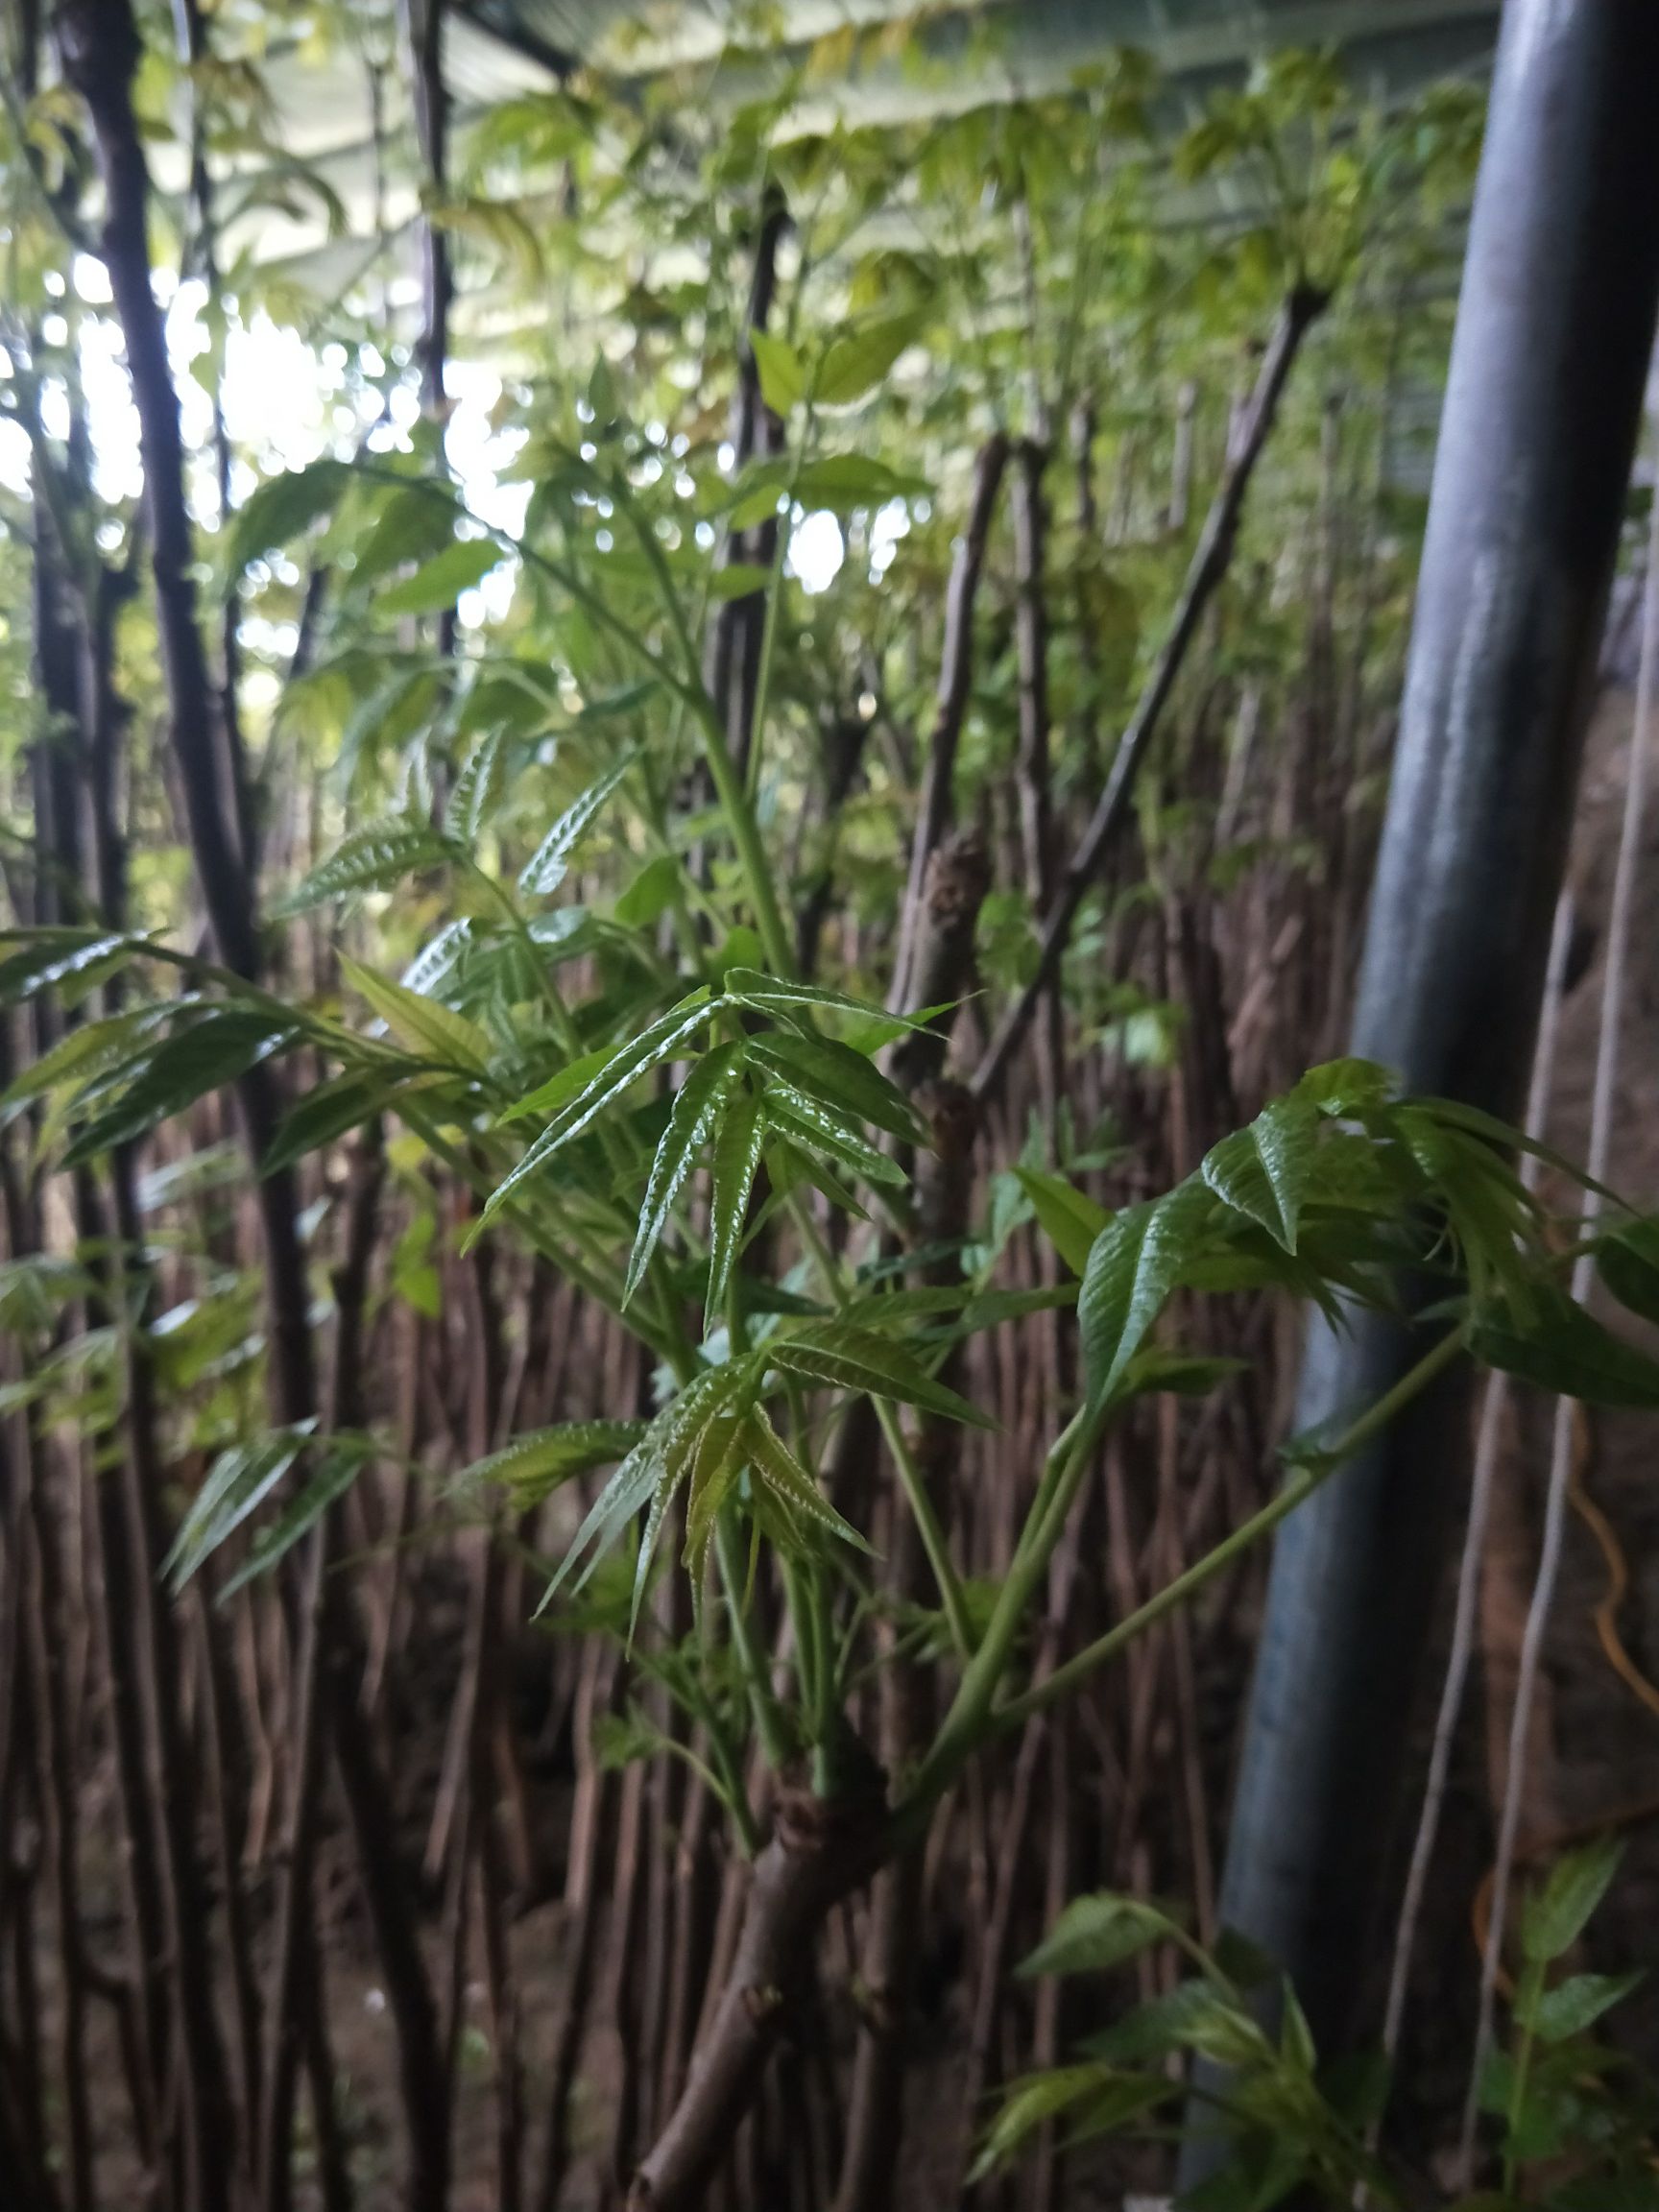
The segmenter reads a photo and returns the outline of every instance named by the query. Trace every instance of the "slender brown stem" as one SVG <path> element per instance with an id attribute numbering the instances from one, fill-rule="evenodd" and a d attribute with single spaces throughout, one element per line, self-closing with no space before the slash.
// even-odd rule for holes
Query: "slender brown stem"
<path id="1" fill-rule="evenodd" d="M 972 694 L 974 608 L 987 552 L 997 498 L 1009 455 L 1007 437 L 998 432 L 983 445 L 976 461 L 969 517 L 955 552 L 947 596 L 945 631 L 933 730 L 912 848 L 888 1004 L 900 1010 L 921 1003 L 909 983 L 913 948 L 908 932 L 918 925 L 924 906 L 927 866 L 953 818 L 953 783 L 960 738 Z"/>
<path id="2" fill-rule="evenodd" d="M 1038 962 L 1028 982 L 1003 1017 L 972 1081 L 974 1095 L 983 1101 L 997 1092 L 1039 1005 L 1055 980 L 1078 911 L 1128 819 L 1137 781 L 1208 604 L 1226 573 L 1250 481 L 1272 428 L 1288 375 L 1302 342 L 1326 304 L 1325 295 L 1305 287 L 1290 294 L 1267 349 L 1238 436 L 1193 554 L 1177 606 L 1143 690 L 1119 742 L 1105 788 L 1082 838 L 1066 870 L 1043 927 Z"/>

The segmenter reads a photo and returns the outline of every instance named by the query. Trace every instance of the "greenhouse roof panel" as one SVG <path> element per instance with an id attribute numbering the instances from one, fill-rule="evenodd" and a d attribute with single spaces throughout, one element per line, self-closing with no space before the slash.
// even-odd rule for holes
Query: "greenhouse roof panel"
<path id="1" fill-rule="evenodd" d="M 818 90 L 861 118 L 970 103 L 1015 89 L 1042 89 L 1118 46 L 1138 45 L 1177 77 L 1237 67 L 1266 46 L 1335 44 L 1400 90 L 1454 68 L 1483 67 L 1494 41 L 1500 0 L 985 0 L 918 7 L 913 0 L 783 0 L 764 18 L 776 37 L 745 36 L 741 25 L 755 13 L 709 0 L 464 0 L 470 19 L 545 63 L 575 60 L 623 79 L 649 77 L 724 55 L 740 77 L 757 63 L 773 70 L 809 57 L 822 67 Z M 909 24 L 913 52 L 901 56 L 879 34 Z M 926 68 L 926 60 L 952 66 L 953 84 L 941 85 Z"/>

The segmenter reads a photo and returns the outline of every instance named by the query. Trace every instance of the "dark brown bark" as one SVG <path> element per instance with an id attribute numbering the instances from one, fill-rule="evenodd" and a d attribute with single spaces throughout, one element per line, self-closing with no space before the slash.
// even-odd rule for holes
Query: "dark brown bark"
<path id="1" fill-rule="evenodd" d="M 448 186 L 448 99 L 442 69 L 445 0 L 400 0 L 399 9 L 414 105 L 418 143 L 430 190 L 441 198 Z M 421 224 L 424 321 L 419 349 L 422 380 L 422 404 L 429 415 L 441 421 L 445 410 L 449 315 L 453 298 L 453 279 L 446 236 L 441 225 L 429 219 Z"/>
<path id="2" fill-rule="evenodd" d="M 92 2212 L 95 2196 L 94 2126 L 86 2055 L 87 1981 L 84 1965 L 79 1839 L 79 1775 L 68 1668 L 72 1638 L 67 1551 L 60 1517 L 45 1493 L 45 1456 L 33 1407 L 15 1426 L 28 1459 L 20 1474 L 29 1503 L 35 1574 L 27 1613 L 33 1643 L 31 1672 L 37 1699 L 35 1726 L 36 1791 L 58 1925 L 59 2088 L 65 2117 L 67 2202 L 71 2212 Z"/>
<path id="3" fill-rule="evenodd" d="M 192 71 L 190 136 L 190 189 L 195 220 L 194 257 L 206 287 L 210 310 L 217 315 L 223 312 L 214 186 L 208 160 L 206 119 L 203 111 L 204 86 L 211 55 L 209 20 L 199 0 L 173 0 L 180 57 Z M 239 580 L 231 578 L 220 613 L 218 720 L 224 754 L 223 775 L 230 797 L 239 860 L 252 875 L 257 871 L 257 839 L 253 793 L 241 715 L 239 680 L 241 666 Z M 217 375 L 210 384 L 213 450 L 221 523 L 228 522 L 231 510 L 232 454 Z"/>
<path id="4" fill-rule="evenodd" d="M 198 617 L 179 408 L 150 272 L 147 231 L 149 179 L 131 94 L 141 48 L 130 0 L 60 0 L 55 24 L 67 76 L 90 109 L 106 200 L 102 248 L 126 341 L 145 476 L 145 499 L 173 749 L 196 866 L 215 941 L 224 964 L 252 980 L 259 972 L 260 949 L 253 887 L 236 855 L 233 813 L 216 739 L 214 700 Z M 361 1672 L 353 1623 L 327 1575 L 335 1521 L 330 1515 L 304 1543 L 297 1595 L 296 1788 L 273 1999 L 261 2170 L 268 2201 L 277 2209 L 285 2198 L 299 2018 L 290 2001 L 298 1990 L 325 1742 L 331 1729 L 356 1833 L 360 1863 L 397 2019 L 412 2151 L 411 2205 L 438 2207 L 447 2190 L 447 2105 L 434 2089 L 444 2080 L 418 1937 L 387 1842 L 388 1794 L 347 1689 L 329 1700 L 330 1674 L 339 1668 L 352 1686 Z M 284 1425 L 310 1419 L 316 1406 L 306 1280 L 291 1173 L 259 1171 L 280 1117 L 279 1094 L 269 1067 L 257 1062 L 236 1086 L 244 1133 L 252 1165 L 265 1248 L 270 1388 L 274 1415 Z"/>
<path id="5" fill-rule="evenodd" d="M 952 821 L 955 759 L 972 692 L 974 613 L 998 492 L 1009 455 L 1008 440 L 999 433 L 987 440 L 976 460 L 973 496 L 964 534 L 958 541 L 948 590 L 945 632 L 934 725 L 915 831 L 889 1003 L 901 1009 L 923 1003 L 909 984 L 913 930 L 924 909 L 927 865 Z"/>
<path id="6" fill-rule="evenodd" d="M 836 859 L 840 817 L 857 781 L 872 723 L 861 716 L 833 715 L 826 717 L 823 726 L 822 854 L 799 906 L 797 921 L 797 966 L 802 975 L 810 978 L 816 972 L 823 930 L 831 910 L 836 891 Z"/>
<path id="7" fill-rule="evenodd" d="M 810 1997 L 812 1951 L 817 1933 L 833 1905 L 866 1881 L 888 1848 L 881 1797 L 876 1794 L 827 1801 L 786 1791 L 779 1799 L 773 1835 L 755 1863 L 732 1970 L 709 2026 L 698 2041 L 683 2097 L 635 2177 L 628 2200 L 630 2212 L 690 2212 L 730 2148 L 736 2128 L 751 2105 L 768 2058 Z"/>
<path id="8" fill-rule="evenodd" d="M 1025 886 L 1034 915 L 1045 911 L 1048 902 L 1053 854 L 1046 658 L 1046 611 L 1045 601 L 1046 519 L 1043 482 L 1046 448 L 1026 439 L 1016 449 L 1010 506 L 1015 543 L 1016 609 L 1015 637 L 1019 671 L 1019 747 L 1017 772 Z"/>
<path id="9" fill-rule="evenodd" d="M 565 1938 L 562 1956 L 563 1990 L 547 2069 L 547 2132 L 536 2200 L 539 2212 L 556 2212 L 569 2155 L 569 2102 L 579 2060 L 595 1961 L 603 1894 L 598 1875 L 600 1845 L 613 1778 L 602 1768 L 592 1748 L 593 1725 L 603 1702 L 600 1677 L 607 1668 L 613 1678 L 618 1659 L 591 1639 L 584 1650 L 572 1717 L 578 1775 L 577 1793 L 570 1825 L 570 1853 L 561 1913 Z"/>
<path id="10" fill-rule="evenodd" d="M 768 183 L 759 207 L 749 293 L 738 348 L 738 379 L 732 404 L 729 434 L 734 473 L 757 454 L 781 444 L 781 426 L 764 406 L 749 332 L 766 330 L 776 297 L 779 249 L 791 221 L 782 192 L 775 180 Z M 762 589 L 721 603 L 709 626 L 704 655 L 704 684 L 725 725 L 733 760 L 746 771 L 753 728 L 767 596 Z M 777 521 L 769 518 L 748 531 L 730 534 L 721 555 L 721 565 L 771 565 L 777 553 Z"/>
<path id="11" fill-rule="evenodd" d="M 96 1484 L 117 1749 L 143 1970 L 145 2033 L 140 2047 L 152 2089 L 162 2078 L 176 2020 L 184 2076 L 180 2104 L 194 2200 L 200 2207 L 228 2201 L 237 2130 L 214 2003 L 211 1916 L 195 1838 L 195 1766 L 176 1694 L 183 1673 L 176 1622 L 156 1584 L 165 1552 L 157 1416 L 146 1348 L 140 1335 L 145 1295 L 132 1149 L 119 1146 L 110 1163 L 119 1262 L 95 1262 L 96 1315 L 121 1317 L 126 1393 L 124 1452 L 120 1478 Z M 60 725 L 75 732 L 75 773 L 53 778 L 41 849 L 53 856 L 57 901 L 66 909 L 78 902 L 118 926 L 126 915 L 119 838 L 113 823 L 113 779 L 123 710 L 112 682 L 113 620 L 124 584 L 100 565 L 77 595 L 63 589 L 68 554 L 43 530 L 37 547 L 37 599 L 58 606 L 57 619 L 69 634 L 67 655 L 43 654 L 42 675 L 54 699 Z M 108 1244 L 105 1214 L 91 1175 L 84 1169 L 74 1180 L 78 1218 L 91 1252 Z M 89 811 L 94 881 L 84 886 L 83 783 Z M 56 504 L 61 512 L 71 493 L 66 482 Z"/>

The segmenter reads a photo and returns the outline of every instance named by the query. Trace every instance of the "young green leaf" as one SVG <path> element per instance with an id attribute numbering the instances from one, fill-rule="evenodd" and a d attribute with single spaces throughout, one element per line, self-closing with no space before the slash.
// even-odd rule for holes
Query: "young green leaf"
<path id="1" fill-rule="evenodd" d="M 578 1591 L 619 1538 L 624 1528 L 652 1498 L 663 1472 L 661 1441 L 655 1424 L 615 1468 L 578 1529 L 565 1555 L 550 1580 L 536 1610 L 542 1613 L 566 1580 Z"/>
<path id="2" fill-rule="evenodd" d="M 1012 1171 L 1036 1211 L 1038 1220 L 1067 1265 L 1080 1277 L 1085 1271 L 1094 1244 L 1111 1218 L 1110 1213 L 1061 1176 L 1018 1166 Z"/>
<path id="3" fill-rule="evenodd" d="M 325 455 L 301 469 L 284 471 L 262 482 L 235 512 L 229 530 L 224 563 L 227 578 L 234 581 L 253 559 L 291 542 L 333 512 L 352 478 L 349 465 Z"/>
<path id="4" fill-rule="evenodd" d="M 1151 1345 L 1136 1355 L 1125 1371 L 1122 1386 L 1125 1397 L 1167 1393 L 1187 1396 L 1204 1396 L 1238 1373 L 1248 1371 L 1249 1362 L 1231 1357 L 1190 1355 Z"/>
<path id="5" fill-rule="evenodd" d="M 733 487 L 727 514 L 728 528 L 733 533 L 751 530 L 778 516 L 783 503 L 782 487 L 788 472 L 788 464 L 781 458 L 751 463 L 742 469 Z"/>
<path id="6" fill-rule="evenodd" d="M 1286 1251 L 1295 1252 L 1299 1214 L 1309 1189 L 1310 1173 L 1318 1140 L 1321 1114 L 1313 1101 L 1294 1092 L 1270 1103 L 1251 1124 L 1220 1141 L 1205 1157 L 1201 1169 L 1204 1180 L 1226 1203 L 1260 1223 Z"/>
<path id="7" fill-rule="evenodd" d="M 1179 2077 L 1129 2073 L 1096 2060 L 1046 2070 L 1010 2086 L 977 2153 L 968 2178 L 976 2185 L 1008 2162 L 1031 2136 L 1059 2118 L 1070 2119 L 1067 2140 L 1075 2144 L 1095 2135 L 1113 2133 L 1185 2093 Z"/>
<path id="8" fill-rule="evenodd" d="M 216 1457 L 185 1516 L 174 1543 L 162 1562 L 161 1572 L 176 1591 L 190 1579 L 209 1554 L 252 1513 L 298 1459 L 315 1427 L 314 1420 L 271 1431 L 250 1443 L 230 1447 Z"/>
<path id="9" fill-rule="evenodd" d="M 909 312 L 869 325 L 833 341 L 827 351 L 817 380 L 816 396 L 824 405 L 852 405 L 867 397 L 886 376 L 899 357 L 917 340 L 927 320 L 923 312 Z"/>
<path id="10" fill-rule="evenodd" d="M 472 1075 L 486 1070 L 492 1050 L 490 1038 L 476 1023 L 443 1003 L 371 972 L 342 953 L 341 968 L 348 979 L 406 1049 Z"/>
<path id="11" fill-rule="evenodd" d="M 573 850 L 608 800 L 621 782 L 633 762 L 630 755 L 614 764 L 558 818 L 519 875 L 519 888 L 529 896 L 549 896 L 564 878 Z"/>
<path id="12" fill-rule="evenodd" d="M 762 1095 L 769 1125 L 797 1144 L 850 1166 L 869 1182 L 904 1189 L 909 1179 L 896 1161 L 871 1147 L 854 1124 L 791 1085 L 775 1080 L 768 1083 Z"/>
<path id="13" fill-rule="evenodd" d="M 767 1127 L 761 1101 L 746 1090 L 730 1097 L 724 1111 L 713 1150 L 709 1231 L 709 1268 L 705 1313 L 711 1318 L 722 1313 L 743 1236 L 751 1190 L 760 1164 Z"/>
<path id="14" fill-rule="evenodd" d="M 1218 1202 L 1205 1185 L 1190 1179 L 1161 1198 L 1127 1208 L 1113 1217 L 1094 1242 L 1084 1275 L 1079 1301 L 1079 1326 L 1090 1404 L 1097 1407 L 1110 1399 L 1185 1270 L 1212 1244 Z"/>
<path id="15" fill-rule="evenodd" d="M 756 364 L 762 397 L 767 407 L 776 415 L 786 418 L 806 394 L 806 373 L 799 357 L 785 340 L 756 327 L 748 332 L 748 343 Z"/>
<path id="16" fill-rule="evenodd" d="M 378 615 L 393 618 L 437 613 L 452 608 L 462 592 L 474 587 L 504 559 L 501 547 L 493 538 L 456 540 L 421 565 L 414 574 L 375 595 L 373 603 Z"/>
<path id="17" fill-rule="evenodd" d="M 701 1372 L 659 1420 L 662 1439 L 661 1472 L 642 1530 L 633 1592 L 630 1637 L 636 1630 L 655 1551 L 670 1503 L 681 1487 L 686 1485 L 688 1538 L 695 1505 L 697 1527 L 705 1532 L 741 1467 L 739 1430 L 757 1381 L 755 1367 L 746 1359 Z M 697 1562 L 699 1576 L 703 1558 L 698 1551 Z"/>
<path id="18" fill-rule="evenodd" d="M 804 466 L 797 478 L 797 495 L 805 505 L 825 507 L 843 514 L 858 508 L 881 505 L 893 499 L 925 495 L 929 490 L 926 480 L 900 472 L 870 456 L 850 452 L 824 456 Z"/>
<path id="19" fill-rule="evenodd" d="M 1522 1919 L 1522 1943 L 1527 1959 L 1545 1964 L 1562 1956 L 1575 1942 L 1612 1883 L 1624 1850 L 1622 1839 L 1608 1832 L 1564 1856 L 1555 1863 L 1542 1890 L 1529 1900 Z"/>
<path id="20" fill-rule="evenodd" d="M 136 1139 L 159 1122 L 243 1074 L 254 1062 L 297 1034 L 297 1023 L 280 1024 L 280 1017 L 264 1008 L 220 1003 L 207 1007 L 132 1063 L 133 1079 L 112 1105 L 85 1123 L 63 1153 L 63 1166 L 71 1166 Z"/>
<path id="21" fill-rule="evenodd" d="M 1092 2041 L 1088 2047 L 1103 2058 L 1140 2062 L 1163 2058 L 1174 2051 L 1188 2050 L 1227 2068 L 1250 2068 L 1272 2062 L 1274 2053 L 1259 2024 L 1210 1982 L 1190 1979 L 1134 2009 Z"/>
<path id="22" fill-rule="evenodd" d="M 509 1491 L 517 1509 L 523 1510 L 540 1503 L 563 1483 L 596 1467 L 620 1461 L 640 1442 L 647 1425 L 639 1421 L 592 1420 L 564 1424 L 524 1434 L 465 1469 L 456 1479 L 458 1487 L 471 1488 L 499 1483 Z"/>
<path id="23" fill-rule="evenodd" d="M 617 900 L 613 910 L 615 921 L 630 928 L 649 928 L 672 903 L 681 875 L 680 861 L 672 854 L 659 854 L 649 862 Z"/>
<path id="24" fill-rule="evenodd" d="M 502 1112 L 499 1118 L 502 1124 L 560 1111 L 589 1086 L 592 1079 L 613 1063 L 616 1056 L 616 1047 L 601 1046 L 573 1060 L 554 1075 Z"/>
<path id="25" fill-rule="evenodd" d="M 836 1040 L 796 1035 L 784 1030 L 752 1040 L 751 1060 L 830 1111 L 852 1116 L 911 1143 L 926 1142 L 926 1123 L 902 1092 L 861 1053 Z"/>
<path id="26" fill-rule="evenodd" d="M 572 1096 L 491 1195 L 478 1221 L 479 1228 L 494 1214 L 517 1186 L 540 1169 L 556 1151 L 587 1128 L 611 1104 L 654 1067 L 672 1056 L 676 1048 L 707 1022 L 717 1007 L 703 986 L 633 1042 L 608 1057 L 598 1071 Z M 527 1104 L 522 1100 L 510 1114 L 517 1116 Z"/>
<path id="27" fill-rule="evenodd" d="M 714 570 L 709 579 L 709 596 L 714 603 L 723 603 L 758 594 L 769 587 L 772 577 L 772 568 L 755 563 L 733 562 Z"/>
<path id="28" fill-rule="evenodd" d="M 410 815 L 395 815 L 369 822 L 348 835 L 330 855 L 311 871 L 280 905 L 280 913 L 297 913 L 349 892 L 390 890 L 419 869 L 454 857 L 452 846 L 428 821 Z"/>
<path id="29" fill-rule="evenodd" d="M 712 1049 L 694 1066 L 678 1094 L 653 1161 L 638 1229 L 629 1263 L 622 1301 L 625 1308 L 637 1290 L 681 1190 L 708 1139 L 744 1063 L 745 1046 L 735 1042 Z"/>
<path id="30" fill-rule="evenodd" d="M 396 1078 L 379 1069 L 365 1071 L 349 1070 L 329 1080 L 297 1101 L 280 1123 L 274 1140 L 259 1166 L 262 1174 L 273 1173 L 364 1123 L 387 1105 L 400 1087 Z"/>
<path id="31" fill-rule="evenodd" d="M 1479 1314 L 1470 1332 L 1470 1351 L 1478 1361 L 1516 1376 L 1540 1389 L 1593 1405 L 1640 1407 L 1659 1406 L 1659 1361 L 1613 1334 L 1590 1313 L 1558 1289 L 1535 1289 L 1527 1313 L 1501 1307 Z"/>
<path id="32" fill-rule="evenodd" d="M 52 1047 L 19 1070 L 0 1099 L 0 1109 L 9 1112 L 71 1081 L 83 1083 L 128 1059 L 134 1035 L 156 1020 L 157 1008 L 137 1006 L 69 1030 Z"/>
<path id="33" fill-rule="evenodd" d="M 961 1396 L 933 1378 L 893 1338 L 837 1320 L 769 1338 L 764 1354 L 771 1366 L 817 1382 L 903 1403 L 978 1427 L 993 1429 L 996 1424 Z"/>
<path id="34" fill-rule="evenodd" d="M 350 1486 L 376 1451 L 373 1438 L 341 1431 L 330 1436 L 314 1470 L 274 1521 L 255 1535 L 241 1565 L 223 1582 L 215 1601 L 222 1604 L 252 1580 L 266 1573 L 304 1536 Z"/>
<path id="35" fill-rule="evenodd" d="M 586 697 L 575 717 L 583 725 L 624 719 L 639 711 L 661 687 L 656 678 L 647 678 Z"/>
<path id="36" fill-rule="evenodd" d="M 1387 1070 L 1373 1061 L 1346 1057 L 1316 1065 L 1306 1072 L 1295 1087 L 1294 1094 L 1311 1102 L 1324 1114 L 1341 1118 L 1361 1117 L 1387 1107 L 1396 1087 Z"/>
<path id="37" fill-rule="evenodd" d="M 1154 1943 L 1168 1940 L 1182 1933 L 1167 1910 L 1139 1899 L 1114 1893 L 1099 1893 L 1071 1899 L 1052 1929 L 1018 1969 L 1024 1978 L 1103 1971 L 1135 1957 Z"/>
<path id="38" fill-rule="evenodd" d="M 1627 1222 L 1601 1238 L 1597 1249 L 1597 1270 L 1609 1291 L 1628 1310 L 1648 1321 L 1659 1322 L 1659 1219 L 1646 1217 Z"/>
<path id="39" fill-rule="evenodd" d="M 784 1199 L 805 1185 L 819 1190 L 832 1206 L 859 1220 L 869 1220 L 869 1214 L 848 1183 L 834 1172 L 828 1156 L 816 1149 L 807 1150 L 784 1133 L 768 1117 L 766 1157 L 768 1175 L 775 1197 Z"/>
<path id="40" fill-rule="evenodd" d="M 835 1509 L 762 1411 L 757 1408 L 747 1416 L 738 1443 L 757 1482 L 765 1486 L 774 1503 L 796 1527 L 805 1523 L 866 1552 L 871 1549 L 860 1534 Z"/>
<path id="41" fill-rule="evenodd" d="M 454 487 L 424 476 L 392 488 L 380 483 L 373 486 L 373 517 L 366 533 L 353 536 L 351 583 L 359 591 L 399 569 L 430 560 L 452 543 L 460 510 Z"/>
<path id="42" fill-rule="evenodd" d="M 1527 2026 L 1546 2043 L 1561 2042 L 1585 2032 L 1600 2016 L 1629 1996 L 1645 1978 L 1641 1969 L 1615 1975 L 1586 1974 L 1570 1977 L 1540 1994 Z"/>
<path id="43" fill-rule="evenodd" d="M 731 1444 L 733 1423 L 713 1426 L 741 1406 L 757 1382 L 754 1363 L 740 1360 L 701 1370 L 646 1431 L 601 1490 L 542 1598 L 541 1611 L 568 1579 L 579 1589 L 641 1508 L 646 1511 L 634 1584 L 635 1617 L 647 1583 L 655 1547 L 670 1503 L 688 1476 L 708 1481 L 713 1473 L 706 1455 L 711 1447 L 724 1457 Z"/>

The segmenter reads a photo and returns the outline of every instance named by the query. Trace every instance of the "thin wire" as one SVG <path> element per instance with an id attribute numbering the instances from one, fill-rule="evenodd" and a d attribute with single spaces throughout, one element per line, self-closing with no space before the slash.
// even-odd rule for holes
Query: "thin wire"
<path id="1" fill-rule="evenodd" d="M 1455 1740 L 1472 1659 L 1485 1542 L 1502 1424 L 1508 1398 L 1507 1379 L 1497 1372 L 1488 1377 L 1481 1403 L 1449 1658 L 1436 1719 L 1425 1794 L 1403 1897 L 1382 2029 L 1382 2051 L 1391 2064 L 1397 2055 L 1421 1910 L 1439 1828 Z M 1525 1123 L 1528 1136 L 1541 1141 L 1548 1124 L 1567 954 L 1572 933 L 1572 894 L 1564 892 L 1556 905 Z M 1524 1153 L 1519 1172 L 1528 1191 L 1536 1187 L 1543 1164 L 1536 1153 Z M 1374 2150 L 1382 2123 L 1381 2113 L 1371 2123 L 1367 2141 Z M 1356 2206 L 1364 2205 L 1364 2184 L 1356 2191 Z"/>
<path id="2" fill-rule="evenodd" d="M 1557 1576 L 1573 1462 L 1575 1403 L 1557 1400 L 1540 1561 L 1522 1643 L 1509 1741 L 1507 1773 L 1493 1882 L 1491 1914 L 1483 1954 L 1478 2026 L 1458 2151 L 1458 2188 L 1472 2188 L 1481 2081 L 1491 2045 L 1509 1885 L 1518 1840 L 1523 1785 L 1539 1663 Z M 1584 1227 L 1592 1230 L 1603 1208 L 1599 1188 L 1605 1178 L 1616 1093 L 1626 959 L 1642 838 L 1659 636 L 1659 499 L 1656 495 L 1651 508 L 1636 703 L 1619 849 L 1611 901 L 1592 1106 Z M 1571 1294 L 1581 1304 L 1591 1292 L 1595 1271 L 1594 1253 L 1585 1249 L 1575 1263 Z"/>

